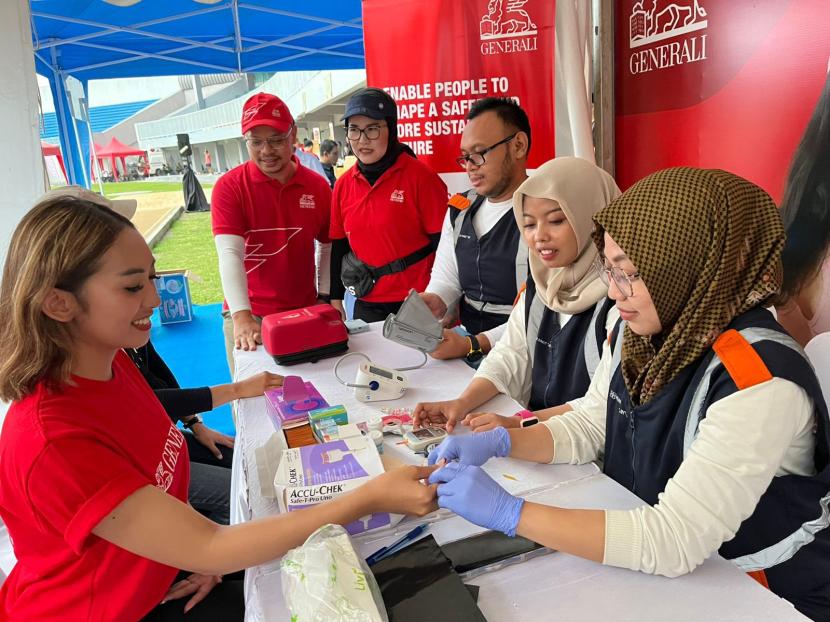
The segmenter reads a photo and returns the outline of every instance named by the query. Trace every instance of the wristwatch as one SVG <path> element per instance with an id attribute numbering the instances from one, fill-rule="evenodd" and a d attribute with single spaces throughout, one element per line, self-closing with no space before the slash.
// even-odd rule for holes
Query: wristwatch
<path id="1" fill-rule="evenodd" d="M 197 415 L 194 415 L 186 419 L 182 420 L 184 429 L 190 429 L 197 424 L 202 423 L 202 419 Z"/>
<path id="2" fill-rule="evenodd" d="M 526 409 L 524 409 L 514 414 L 514 416 L 520 418 L 520 428 L 529 427 L 538 423 L 539 421 L 536 415 L 532 412 Z"/>
<path id="3" fill-rule="evenodd" d="M 474 363 L 482 359 L 484 355 L 481 348 L 476 336 L 472 335 L 467 335 L 470 342 L 470 349 L 468 353 L 465 358 L 469 363 Z"/>

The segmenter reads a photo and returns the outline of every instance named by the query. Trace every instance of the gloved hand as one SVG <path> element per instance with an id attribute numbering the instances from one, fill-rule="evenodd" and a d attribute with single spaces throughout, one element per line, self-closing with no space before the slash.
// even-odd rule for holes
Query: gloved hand
<path id="1" fill-rule="evenodd" d="M 465 465 L 454 462 L 432 473 L 429 478 L 429 484 L 439 483 L 437 490 L 439 507 L 449 509 L 471 522 L 489 529 L 500 531 L 511 537 L 515 536 L 524 500 L 510 494 L 501 487 L 484 471 L 479 466 Z"/>
<path id="2" fill-rule="evenodd" d="M 511 447 L 510 435 L 506 429 L 500 427 L 486 432 L 456 436 L 449 436 L 435 449 L 428 455 L 428 462 L 431 466 L 443 458 L 448 462 L 457 460 L 462 464 L 480 466 L 486 462 L 492 457 L 504 457 L 509 455 Z"/>

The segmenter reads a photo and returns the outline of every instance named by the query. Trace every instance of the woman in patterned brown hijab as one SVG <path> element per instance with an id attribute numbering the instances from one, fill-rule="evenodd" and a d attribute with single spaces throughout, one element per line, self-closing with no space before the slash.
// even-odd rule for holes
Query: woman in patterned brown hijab
<path id="1" fill-rule="evenodd" d="M 616 285 L 608 291 L 616 300 L 623 319 L 628 321 L 623 338 L 621 365 L 625 383 L 634 404 L 646 404 L 683 369 L 700 358 L 734 318 L 778 293 L 781 283 L 781 253 L 784 243 L 784 231 L 774 202 L 760 187 L 726 171 L 688 168 L 674 168 L 657 172 L 640 181 L 595 215 L 595 241 Z M 645 321 L 656 311 L 657 323 Z M 628 287 L 633 296 L 624 295 Z"/>

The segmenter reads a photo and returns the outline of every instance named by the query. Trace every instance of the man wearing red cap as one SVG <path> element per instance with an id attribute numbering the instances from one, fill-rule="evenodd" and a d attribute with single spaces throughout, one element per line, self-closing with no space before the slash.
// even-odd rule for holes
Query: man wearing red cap
<path id="1" fill-rule="evenodd" d="M 329 228 L 331 191 L 324 178 L 303 166 L 292 153 L 297 131 L 293 117 L 284 102 L 273 94 L 259 93 L 248 99 L 243 106 L 241 129 L 246 142 L 250 160 L 234 168 L 219 179 L 212 192 L 212 226 L 218 253 L 220 274 L 225 297 L 224 322 L 225 343 L 229 366 L 233 375 L 233 348 L 252 350 L 261 342 L 260 327 L 261 317 L 268 314 L 315 304 L 319 296 L 327 297 L 329 292 L 328 259 L 330 251 Z M 315 239 L 319 244 L 319 278 L 315 264 Z"/>

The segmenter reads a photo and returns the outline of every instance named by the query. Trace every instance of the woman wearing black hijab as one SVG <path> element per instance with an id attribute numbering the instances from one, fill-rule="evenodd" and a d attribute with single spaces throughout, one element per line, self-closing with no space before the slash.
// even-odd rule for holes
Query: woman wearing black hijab
<path id="1" fill-rule="evenodd" d="M 335 185 L 332 200 L 331 236 L 332 240 L 331 269 L 331 288 L 332 304 L 343 312 L 342 299 L 347 288 L 356 298 L 354 317 L 369 322 L 384 320 L 390 312 L 395 314 L 411 289 L 422 291 L 428 283 L 447 205 L 447 188 L 434 172 L 416 158 L 411 149 L 397 140 L 397 104 L 386 92 L 375 88 L 366 88 L 354 94 L 347 103 L 344 118 L 349 145 L 358 163 L 341 176 Z"/>

